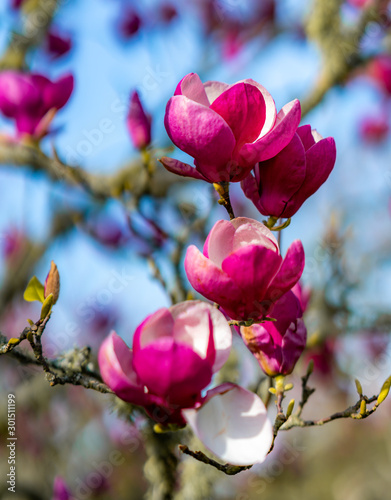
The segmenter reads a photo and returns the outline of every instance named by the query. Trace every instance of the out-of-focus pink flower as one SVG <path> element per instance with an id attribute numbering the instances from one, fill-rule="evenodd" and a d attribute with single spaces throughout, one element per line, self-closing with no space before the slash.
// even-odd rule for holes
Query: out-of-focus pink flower
<path id="1" fill-rule="evenodd" d="M 53 495 L 52 500 L 71 500 L 71 495 L 63 478 L 59 476 L 56 476 L 54 482 L 53 491 Z"/>
<path id="2" fill-rule="evenodd" d="M 290 374 L 293 370 L 300 356 L 305 348 L 307 335 L 306 328 L 302 319 L 302 310 L 299 301 L 293 292 L 290 291 L 278 300 L 270 314 L 277 320 L 273 322 L 266 322 L 262 324 L 255 324 L 249 327 L 241 327 L 240 331 L 243 339 L 249 349 L 255 356 L 264 372 L 269 376 L 284 375 Z"/>
<path id="3" fill-rule="evenodd" d="M 135 35 L 139 30 L 142 24 L 142 21 L 140 17 L 134 9 L 130 8 L 121 13 L 121 16 L 119 26 L 119 31 L 123 38 L 129 39 Z"/>
<path id="4" fill-rule="evenodd" d="M 279 153 L 274 157 L 255 166 L 255 179 L 251 174 L 242 181 L 242 187 L 246 196 L 251 199 L 256 207 L 263 215 L 288 218 L 293 216 L 307 199 L 317 191 L 322 184 L 326 181 L 334 166 L 336 158 L 336 149 L 334 139 L 330 137 L 323 139 L 315 130 L 311 130 L 310 124 L 298 128 L 290 143 Z"/>
<path id="5" fill-rule="evenodd" d="M 373 0 L 347 0 L 347 2 L 351 5 L 358 8 L 362 8 L 370 4 Z"/>
<path id="6" fill-rule="evenodd" d="M 300 101 L 295 100 L 285 105 L 277 115 L 274 100 L 265 88 L 253 80 L 249 79 L 230 85 L 215 81 L 210 81 L 203 84 L 197 74 L 191 73 L 184 77 L 179 83 L 172 98 L 168 101 L 165 117 L 165 125 L 168 135 L 176 146 L 194 158 L 195 169 L 189 165 L 174 159 L 164 157 L 160 160 L 168 170 L 177 174 L 205 180 L 212 183 L 226 181 L 238 182 L 247 176 L 256 163 L 273 157 L 289 144 L 297 129 L 301 115 Z"/>
<path id="7" fill-rule="evenodd" d="M 73 90 L 74 82 L 73 76 L 69 74 L 62 77 L 54 83 L 44 76 L 36 73 L 26 74 L 10 70 L 0 73 L 0 110 L 4 116 L 15 120 L 16 124 L 16 128 L 19 136 L 26 134 L 37 137 L 41 137 L 47 133 L 48 126 L 47 119 L 49 112 L 55 112 L 63 107 L 68 101 Z"/>
<path id="8" fill-rule="evenodd" d="M 17 9 L 19 9 L 22 5 L 24 1 L 25 0 L 11 0 L 11 7 L 16 10 Z"/>
<path id="9" fill-rule="evenodd" d="M 188 301 L 165 309 L 161 309 L 147 318 L 136 330 L 133 341 L 133 351 L 129 350 L 121 338 L 113 332 L 103 344 L 99 352 L 99 363 L 103 379 L 119 397 L 127 401 L 143 406 L 149 410 L 152 416 L 155 407 L 167 409 L 167 422 L 180 418 L 180 409 L 195 406 L 201 397 L 201 391 L 210 383 L 212 374 L 222 366 L 228 357 L 231 345 L 231 331 L 222 313 L 208 304 L 198 301 Z"/>
<path id="10" fill-rule="evenodd" d="M 231 318 L 237 320 L 261 319 L 269 313 L 275 302 L 298 282 L 304 267 L 304 251 L 301 243 L 298 239 L 291 244 L 284 260 L 280 255 L 277 242 L 271 231 L 258 221 L 247 218 L 237 218 L 230 221 L 221 220 L 217 222 L 210 232 L 204 246 L 203 254 L 193 245 L 188 248 L 185 259 L 185 267 L 188 278 L 193 288 L 210 300 L 218 303 Z"/>
<path id="11" fill-rule="evenodd" d="M 369 64 L 368 71 L 370 76 L 377 82 L 380 87 L 386 94 L 391 95 L 391 56 L 387 54 L 383 54 L 378 56 Z"/>
<path id="12" fill-rule="evenodd" d="M 169 23 L 178 16 L 178 12 L 175 6 L 169 3 L 164 3 L 160 6 L 159 11 L 159 16 L 161 20 L 165 23 Z"/>
<path id="13" fill-rule="evenodd" d="M 309 361 L 312 359 L 314 363 L 314 373 L 320 375 L 324 377 L 328 377 L 333 373 L 335 364 L 336 340 L 331 338 L 325 340 L 322 344 L 311 348 L 306 353 L 306 357 Z"/>
<path id="14" fill-rule="evenodd" d="M 151 117 L 147 114 L 146 114 L 142 105 L 137 91 L 134 91 L 131 96 L 130 102 L 130 106 L 127 118 L 127 125 L 134 147 L 138 149 L 142 149 L 148 146 L 151 141 Z"/>
<path id="15" fill-rule="evenodd" d="M 3 254 L 7 260 L 14 260 L 18 258 L 27 243 L 27 239 L 24 233 L 15 228 L 11 228 L 5 232 L 3 242 Z"/>
<path id="16" fill-rule="evenodd" d="M 72 40 L 70 37 L 66 37 L 60 34 L 52 29 L 47 36 L 46 47 L 47 51 L 51 56 L 54 60 L 66 54 L 71 50 L 72 46 Z"/>
<path id="17" fill-rule="evenodd" d="M 300 281 L 299 280 L 293 288 L 292 287 L 292 292 L 295 294 L 299 301 L 302 309 L 303 313 L 305 312 L 308 306 L 309 302 L 311 298 L 312 290 L 308 287 L 304 287 Z"/>
<path id="18" fill-rule="evenodd" d="M 382 142 L 387 136 L 389 132 L 389 127 L 388 120 L 383 115 L 378 117 L 368 117 L 364 118 L 361 122 L 359 131 L 361 137 L 365 142 L 375 144 Z"/>

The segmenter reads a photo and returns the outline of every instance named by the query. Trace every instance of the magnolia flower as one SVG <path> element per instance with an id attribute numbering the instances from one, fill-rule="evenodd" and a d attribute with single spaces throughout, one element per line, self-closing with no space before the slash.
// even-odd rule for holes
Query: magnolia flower
<path id="1" fill-rule="evenodd" d="M 271 314 L 276 321 L 257 324 L 247 327 L 241 327 L 240 332 L 247 346 L 257 359 L 262 369 L 268 376 L 285 375 L 290 374 L 293 370 L 297 361 L 305 348 L 307 335 L 306 328 L 302 319 L 302 311 L 299 300 L 292 291 L 288 291 L 275 305 Z"/>
<path id="2" fill-rule="evenodd" d="M 290 143 L 276 156 L 266 161 L 260 162 L 255 168 L 255 179 L 251 174 L 242 181 L 242 188 L 245 194 L 263 215 L 277 217 L 290 218 L 297 212 L 306 199 L 316 192 L 322 184 L 326 181 L 334 166 L 336 158 L 336 149 L 334 139 L 330 137 L 323 139 L 315 130 L 311 130 L 310 124 L 298 128 Z"/>
<path id="3" fill-rule="evenodd" d="M 232 340 L 230 329 L 222 313 L 210 305 L 199 301 L 187 301 L 171 307 L 161 309 L 149 316 L 136 330 L 133 340 L 133 351 L 129 350 L 123 340 L 113 332 L 102 345 L 99 354 L 99 362 L 103 379 L 120 398 L 135 404 L 144 406 L 157 421 L 162 413 L 167 422 L 183 422 L 180 409 L 194 407 L 201 399 L 201 391 L 211 382 L 212 374 L 221 368 L 228 357 Z"/>
<path id="4" fill-rule="evenodd" d="M 301 243 L 298 239 L 291 244 L 284 260 L 280 255 L 277 241 L 270 230 L 259 221 L 242 217 L 228 221 L 222 220 L 217 222 L 210 232 L 204 246 L 203 254 L 193 245 L 188 248 L 185 259 L 185 269 L 189 280 L 194 289 L 210 300 L 219 304 L 230 317 L 236 320 L 259 320 L 269 313 L 275 302 L 295 285 L 303 272 L 304 264 L 304 251 Z"/>
<path id="5" fill-rule="evenodd" d="M 363 118 L 359 126 L 359 132 L 362 139 L 367 143 L 377 144 L 385 140 L 389 132 L 389 128 L 390 129 L 387 118 L 388 117 L 380 115 L 381 116 L 370 116 Z"/>
<path id="6" fill-rule="evenodd" d="M 212 183 L 226 181 L 238 182 L 247 176 L 257 162 L 270 159 L 282 150 L 292 139 L 300 122 L 301 112 L 299 100 L 295 100 L 285 105 L 277 115 L 274 100 L 265 88 L 250 78 L 232 85 L 214 81 L 210 81 L 203 84 L 197 74 L 190 73 L 179 82 L 174 95 L 167 103 L 165 118 L 165 125 L 168 135 L 176 146 L 194 158 L 195 168 L 177 160 L 165 157 L 160 160 L 168 170 L 177 174 L 205 180 Z"/>
<path id="7" fill-rule="evenodd" d="M 148 146 L 151 141 L 151 117 L 145 113 L 138 94 L 135 90 L 131 96 L 129 112 L 128 111 L 127 122 L 128 130 L 130 134 L 134 147 L 138 149 L 142 149 Z"/>
<path id="8" fill-rule="evenodd" d="M 203 390 L 210 384 L 213 373 L 219 370 L 228 358 L 232 341 L 231 331 L 223 314 L 209 304 L 198 301 L 188 301 L 160 310 L 146 318 L 136 330 L 133 341 L 133 350 L 129 349 L 121 338 L 112 331 L 99 350 L 98 360 L 103 380 L 121 399 L 143 407 L 152 418 L 161 425 L 173 424 L 182 425 L 188 423 L 208 448 L 220 458 L 236 465 L 245 465 L 264 461 L 271 444 L 273 433 L 264 405 L 258 396 L 233 384 L 225 384 L 202 394 Z"/>
<path id="9" fill-rule="evenodd" d="M 69 74 L 62 77 L 54 83 L 44 76 L 36 73 L 26 74 L 10 70 L 0 73 L 0 111 L 7 117 L 15 120 L 18 135 L 26 134 L 37 137 L 41 137 L 47 132 L 49 115 L 62 108 L 67 102 L 73 90 L 74 82 L 73 76 Z"/>

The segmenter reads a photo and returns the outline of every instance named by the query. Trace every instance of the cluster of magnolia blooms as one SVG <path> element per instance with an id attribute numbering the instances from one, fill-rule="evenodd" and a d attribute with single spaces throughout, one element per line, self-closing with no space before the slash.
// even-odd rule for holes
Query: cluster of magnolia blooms
<path id="1" fill-rule="evenodd" d="M 232 333 L 227 318 L 238 322 L 237 331 L 266 374 L 272 377 L 291 373 L 306 344 L 306 329 L 302 318 L 303 312 L 299 281 L 304 268 L 304 251 L 301 242 L 297 240 L 290 245 L 284 259 L 280 254 L 278 242 L 268 227 L 253 219 L 239 217 L 229 221 L 219 220 L 209 233 L 202 252 L 194 244 L 187 249 L 185 267 L 188 279 L 195 290 L 218 306 L 198 300 L 190 300 L 160 309 L 146 318 L 134 332 L 132 349 L 113 331 L 99 350 L 99 364 L 103 379 L 120 399 L 143 407 L 152 419 L 164 427 L 189 425 L 207 448 L 221 459 L 236 465 L 253 464 L 264 460 L 272 443 L 273 431 L 264 403 L 257 395 L 235 384 L 226 383 L 213 388 L 213 375 L 222 368 L 228 358 L 232 342 Z M 242 181 L 243 191 L 255 204 L 262 214 L 276 218 L 292 216 L 309 196 L 314 193 L 327 178 L 334 166 L 336 154 L 334 139 L 324 139 L 308 125 L 299 128 L 301 115 L 299 101 L 290 102 L 277 114 L 273 99 L 262 86 L 250 79 L 231 85 L 218 82 L 202 83 L 197 74 L 190 74 L 182 79 L 167 106 L 165 118 L 166 129 L 174 144 L 194 158 L 194 167 L 174 159 L 163 158 L 162 162 L 169 171 L 214 183 Z M 138 97 L 132 96 L 133 121 L 128 122 L 130 132 L 140 147 L 145 147 L 150 137 L 150 120 L 142 110 Z"/>
<path id="2" fill-rule="evenodd" d="M 237 331 L 266 374 L 272 377 L 291 373 L 306 344 L 306 329 L 302 319 L 304 305 L 298 284 L 304 267 L 304 251 L 300 241 L 293 241 L 283 259 L 276 239 L 268 227 L 253 219 L 239 217 L 229 221 L 219 220 L 210 231 L 202 252 L 193 245 L 186 250 L 185 268 L 189 281 L 196 291 L 220 307 L 201 301 L 188 301 L 164 308 L 147 317 L 134 333 L 132 350 L 114 331 L 103 343 L 99 352 L 99 363 L 103 379 L 119 398 L 142 407 L 162 427 L 182 427 L 188 423 L 204 444 L 221 459 L 236 465 L 246 465 L 263 461 L 271 445 L 273 432 L 265 406 L 257 395 L 230 382 L 213 388 L 213 377 L 228 359 L 232 343 L 232 333 L 227 318 L 242 323 Z M 165 127 L 174 144 L 194 158 L 194 166 L 169 158 L 162 158 L 163 165 L 171 172 L 213 183 L 240 182 L 245 195 L 250 198 L 261 213 L 273 219 L 292 217 L 304 202 L 325 182 L 335 163 L 336 153 L 334 139 L 322 137 L 308 125 L 299 127 L 301 116 L 299 100 L 291 101 L 277 114 L 274 101 L 265 88 L 250 79 L 231 85 L 218 82 L 202 83 L 197 74 L 190 74 L 182 79 L 166 108 Z M 66 75 L 54 82 L 40 74 L 5 71 L 0 74 L 0 111 L 15 122 L 17 142 L 27 136 L 38 141 L 50 132 L 50 124 L 55 115 L 67 102 L 73 90 L 73 75 Z M 131 140 L 136 148 L 144 151 L 151 143 L 151 118 L 144 110 L 136 91 L 131 97 L 127 124 Z"/>

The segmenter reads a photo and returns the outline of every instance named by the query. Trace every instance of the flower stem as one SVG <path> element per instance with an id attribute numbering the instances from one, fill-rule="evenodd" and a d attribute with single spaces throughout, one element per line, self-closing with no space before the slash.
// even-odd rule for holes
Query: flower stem
<path id="1" fill-rule="evenodd" d="M 219 204 L 224 206 L 228 213 L 231 221 L 235 218 L 235 217 L 231 203 L 229 193 L 229 182 L 221 182 L 219 183 L 214 183 L 213 186 L 220 196 L 220 198 L 218 201 Z"/>

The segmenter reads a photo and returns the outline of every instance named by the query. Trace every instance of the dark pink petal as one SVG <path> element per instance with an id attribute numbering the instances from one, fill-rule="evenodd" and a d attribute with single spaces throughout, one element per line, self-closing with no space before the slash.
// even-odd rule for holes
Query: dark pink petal
<path id="1" fill-rule="evenodd" d="M 208 163 L 197 160 L 194 162 L 197 169 L 210 183 L 225 182 L 239 182 L 250 172 L 254 165 L 246 165 L 242 166 L 234 159 L 230 160 L 225 163 L 215 163 L 212 158 Z"/>
<path id="2" fill-rule="evenodd" d="M 235 228 L 231 222 L 226 220 L 219 220 L 213 227 L 209 233 L 204 246 L 204 255 L 206 256 L 215 264 L 221 268 L 222 261 L 232 252 L 233 246 L 233 241 L 235 232 Z"/>
<path id="3" fill-rule="evenodd" d="M 214 81 L 208 81 L 204 83 L 204 88 L 210 104 L 211 104 L 225 91 L 231 86 L 227 84 L 222 82 Z"/>
<path id="4" fill-rule="evenodd" d="M 113 331 L 103 343 L 100 348 L 98 355 L 98 360 L 101 374 L 104 381 L 120 398 L 137 405 L 144 405 L 150 402 L 149 396 L 144 393 L 144 387 L 140 382 L 135 371 L 133 369 L 133 356 L 132 352 L 121 338 Z"/>
<path id="5" fill-rule="evenodd" d="M 282 259 L 277 253 L 267 248 L 256 245 L 250 245 L 241 248 L 234 253 L 228 256 L 222 263 L 222 269 L 244 293 L 248 297 L 255 300 L 263 297 L 270 283 L 275 276 L 281 265 Z"/>
<path id="6" fill-rule="evenodd" d="M 295 209 L 297 211 L 306 200 L 308 198 L 317 191 L 322 184 L 326 181 L 334 167 L 336 159 L 336 148 L 334 139 L 329 137 L 321 140 L 312 146 L 306 153 L 306 176 L 302 186 L 295 196 L 292 198 L 291 202 Z"/>
<path id="7" fill-rule="evenodd" d="M 56 476 L 54 480 L 52 500 L 70 500 L 72 499 L 71 495 L 63 478 L 59 476 Z"/>
<path id="8" fill-rule="evenodd" d="M 62 77 L 56 81 L 47 86 L 44 90 L 44 100 L 47 110 L 52 108 L 61 109 L 68 101 L 72 93 L 74 86 L 74 80 L 73 75 L 69 74 Z"/>
<path id="9" fill-rule="evenodd" d="M 300 138 L 306 151 L 312 147 L 315 143 L 316 142 L 312 133 L 312 130 L 310 125 L 305 125 L 298 128 L 296 133 Z"/>
<path id="10" fill-rule="evenodd" d="M 173 337 L 174 325 L 174 319 L 169 309 L 167 308 L 161 308 L 154 313 L 148 316 L 137 328 L 133 337 L 133 349 L 135 352 L 140 349 L 145 347 L 162 337 Z"/>
<path id="11" fill-rule="evenodd" d="M 209 181 L 199 172 L 195 168 L 190 165 L 175 159 L 166 157 L 163 157 L 159 160 L 167 170 L 175 174 L 186 177 L 191 177 L 195 179 L 204 180 Z"/>
<path id="12" fill-rule="evenodd" d="M 193 288 L 205 297 L 212 301 L 219 303 L 224 303 L 225 308 L 227 304 L 234 305 L 238 297 L 242 296 L 242 292 L 224 272 L 210 260 L 203 256 L 201 252 L 192 244 L 187 250 L 184 263 L 187 276 Z"/>
<path id="13" fill-rule="evenodd" d="M 259 187 L 257 181 L 254 176 L 250 173 L 246 178 L 241 181 L 241 187 L 246 197 L 251 200 L 260 213 L 265 214 L 266 212 L 262 205 L 260 196 L 259 191 Z"/>
<path id="14" fill-rule="evenodd" d="M 174 96 L 169 101 L 167 105 L 165 119 L 165 125 L 167 132 L 174 144 L 197 160 L 208 165 L 212 163 L 217 168 L 224 168 L 231 158 L 236 142 L 233 133 L 223 118 L 212 110 L 183 96 Z M 204 171 L 201 172 L 205 175 Z"/>
<path id="15" fill-rule="evenodd" d="M 206 398 L 206 402 L 198 409 L 184 410 L 183 414 L 194 432 L 206 447 L 210 450 L 222 461 L 237 465 L 246 465 L 263 462 L 267 455 L 273 439 L 273 432 L 272 425 L 267 416 L 267 410 L 261 399 L 253 393 L 233 384 L 224 384 L 212 390 L 214 395 Z"/>
<path id="16" fill-rule="evenodd" d="M 203 359 L 188 346 L 176 343 L 172 338 L 165 337 L 134 353 L 133 365 L 140 379 L 148 388 L 150 392 L 163 398 L 171 404 L 178 404 L 182 406 L 191 406 L 197 399 L 201 390 L 210 383 L 212 375 L 211 365 L 207 359 Z"/>
<path id="17" fill-rule="evenodd" d="M 138 94 L 135 90 L 131 96 L 129 110 L 127 117 L 127 127 L 134 146 L 135 148 L 140 149 L 144 148 L 150 144 L 151 140 L 151 119 L 145 112 Z"/>
<path id="18" fill-rule="evenodd" d="M 285 210 L 289 201 L 299 190 L 303 184 L 306 174 L 306 160 L 305 151 L 302 142 L 296 133 L 289 144 L 279 153 L 274 157 L 269 160 L 259 163 L 255 169 L 256 178 L 260 187 L 260 202 L 264 215 L 278 217 L 291 217 L 294 213 L 286 213 Z"/>
<path id="19" fill-rule="evenodd" d="M 282 374 L 286 375 L 292 372 L 298 360 L 306 347 L 307 337 L 307 332 L 303 319 L 297 319 L 295 328 L 291 327 L 282 339 L 282 353 L 283 357 L 281 371 Z"/>
<path id="20" fill-rule="evenodd" d="M 239 83 L 230 87 L 224 92 L 211 104 L 210 108 L 217 112 L 227 122 L 233 133 L 237 141 L 236 149 L 240 149 L 245 143 L 251 143 L 257 139 L 264 125 L 266 114 L 266 106 L 261 92 L 253 85 L 243 83 Z"/>
<path id="21" fill-rule="evenodd" d="M 72 46 L 72 41 L 70 37 L 63 36 L 52 30 L 47 34 L 47 50 L 53 59 L 58 58 L 66 54 L 71 50 Z"/>
<path id="22" fill-rule="evenodd" d="M 209 101 L 206 94 L 204 87 L 201 81 L 199 76 L 195 73 L 190 73 L 183 78 L 179 83 L 175 91 L 174 95 L 182 95 L 204 106 L 209 107 Z"/>
<path id="23" fill-rule="evenodd" d="M 270 93 L 261 85 L 257 82 L 251 79 L 246 79 L 241 82 L 255 86 L 261 93 L 264 99 L 265 104 L 266 108 L 266 115 L 264 125 L 262 129 L 259 137 L 266 135 L 273 127 L 275 125 L 277 116 L 277 112 L 274 100 Z"/>
<path id="24" fill-rule="evenodd" d="M 301 110 L 300 103 L 297 99 L 284 106 L 278 114 L 276 122 L 270 132 L 253 143 L 244 145 L 239 154 L 243 161 L 254 165 L 258 162 L 268 160 L 280 152 L 283 148 L 287 146 L 292 139 L 299 125 L 301 117 Z"/>
<path id="25" fill-rule="evenodd" d="M 16 127 L 19 135 L 20 134 L 25 134 L 34 135 L 34 134 L 39 123 L 40 122 L 39 117 L 32 116 L 26 115 L 19 115 L 16 119 Z"/>
<path id="26" fill-rule="evenodd" d="M 265 298 L 275 302 L 298 282 L 304 269 L 305 261 L 304 249 L 300 240 L 295 240 L 289 247 L 285 258 L 279 271 L 273 280 L 268 290 Z"/>

